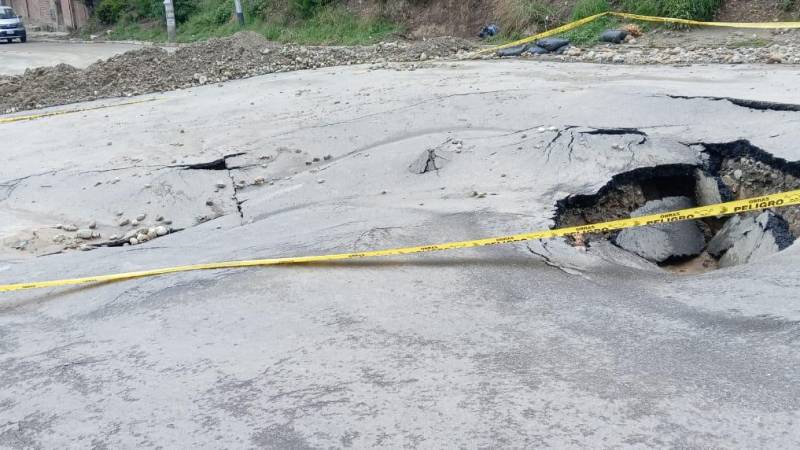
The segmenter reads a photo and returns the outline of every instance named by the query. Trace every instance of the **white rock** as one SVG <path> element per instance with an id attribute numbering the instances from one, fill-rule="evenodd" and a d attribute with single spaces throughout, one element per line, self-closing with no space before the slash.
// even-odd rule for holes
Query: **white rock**
<path id="1" fill-rule="evenodd" d="M 66 231 L 70 232 L 74 232 L 78 230 L 78 228 L 77 226 L 73 224 L 71 224 L 63 226 L 63 230 Z"/>
<path id="2" fill-rule="evenodd" d="M 167 227 L 165 226 L 159 226 L 155 228 L 155 233 L 156 231 L 157 236 L 163 236 L 169 233 L 169 231 Z"/>
<path id="3" fill-rule="evenodd" d="M 137 238 L 133 237 L 129 240 L 130 245 L 135 245 L 139 244 L 139 240 Z"/>
<path id="4" fill-rule="evenodd" d="M 93 238 L 93 234 L 92 230 L 88 229 L 82 229 L 77 231 L 76 237 L 80 239 L 88 240 Z"/>

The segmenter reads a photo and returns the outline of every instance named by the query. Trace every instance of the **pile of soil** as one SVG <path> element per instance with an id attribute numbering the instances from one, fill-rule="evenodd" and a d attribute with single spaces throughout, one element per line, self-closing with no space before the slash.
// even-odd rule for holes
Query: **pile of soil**
<path id="1" fill-rule="evenodd" d="M 785 0 L 725 0 L 717 16 L 717 20 L 721 21 L 738 22 L 769 22 L 775 20 L 784 20 L 791 21 L 800 19 L 800 2 L 789 3 Z"/>
<path id="2" fill-rule="evenodd" d="M 242 32 L 230 37 L 211 40 L 182 47 L 172 53 L 157 47 L 150 47 L 125 53 L 94 64 L 82 70 L 66 65 L 30 69 L 20 76 L 0 76 L 0 111 L 5 113 L 97 99 L 159 92 L 271 73 L 352 64 L 418 61 L 452 56 L 475 48 L 473 43 L 459 38 L 438 38 L 421 41 L 386 42 L 368 46 L 338 47 L 318 47 L 276 44 L 253 32 Z"/>

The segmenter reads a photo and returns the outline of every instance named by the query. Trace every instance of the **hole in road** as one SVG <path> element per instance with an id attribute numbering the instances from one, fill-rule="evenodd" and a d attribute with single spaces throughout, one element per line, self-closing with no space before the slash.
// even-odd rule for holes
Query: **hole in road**
<path id="1" fill-rule="evenodd" d="M 616 175 L 595 194 L 570 196 L 557 202 L 555 227 L 576 226 L 723 202 L 800 189 L 800 164 L 777 158 L 746 141 L 736 141 L 729 143 L 697 143 L 704 160 L 699 165 L 679 164 L 642 168 Z M 789 247 L 800 233 L 800 206 L 672 224 L 663 224 L 602 234 L 586 235 L 570 239 L 573 245 L 589 245 L 599 240 L 607 240 L 628 251 L 677 273 L 696 273 L 758 261 Z"/>

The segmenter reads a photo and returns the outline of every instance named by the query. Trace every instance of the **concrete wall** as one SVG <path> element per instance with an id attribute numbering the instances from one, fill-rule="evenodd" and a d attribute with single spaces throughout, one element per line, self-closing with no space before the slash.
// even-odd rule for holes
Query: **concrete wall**
<path id="1" fill-rule="evenodd" d="M 89 16 L 89 12 L 86 6 L 82 2 L 75 0 L 0 0 L 1 1 L 12 6 L 17 13 L 23 17 L 26 23 L 33 27 L 42 27 L 42 29 L 64 31 L 81 27 L 87 24 Z"/>

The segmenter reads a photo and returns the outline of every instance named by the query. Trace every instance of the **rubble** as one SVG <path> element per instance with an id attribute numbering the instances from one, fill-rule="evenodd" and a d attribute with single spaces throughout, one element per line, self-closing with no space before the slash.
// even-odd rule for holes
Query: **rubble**
<path id="1" fill-rule="evenodd" d="M 241 32 L 231 36 L 183 46 L 172 53 L 154 46 L 128 52 L 94 64 L 83 70 L 64 64 L 55 66 L 30 69 L 20 76 L 0 76 L 0 113 L 113 97 L 121 97 L 179 89 L 278 72 L 284 72 L 342 65 L 395 62 L 408 62 L 449 57 L 475 50 L 475 44 L 461 38 L 434 38 L 421 41 L 384 42 L 365 46 L 304 46 L 275 43 L 254 32 Z"/>
<path id="2" fill-rule="evenodd" d="M 94 238 L 95 234 L 91 229 L 82 229 L 77 231 L 76 237 L 80 239 L 89 240 Z"/>
<path id="3" fill-rule="evenodd" d="M 668 224 L 661 224 L 622 230 L 615 240 L 617 245 L 640 256 L 653 262 L 660 263 L 698 255 L 702 252 L 705 246 L 705 239 L 703 233 L 695 222 L 679 222 Z M 637 217 L 695 207 L 692 200 L 687 197 L 668 197 L 659 200 L 649 201 L 642 207 L 631 213 L 631 217 Z"/>
<path id="4" fill-rule="evenodd" d="M 787 248 L 793 244 L 795 240 L 785 219 L 771 211 L 766 211 L 758 215 L 740 216 L 733 216 L 708 244 L 708 252 L 719 260 L 720 267 L 729 267 L 744 264 L 762 259 Z"/>
<path id="5" fill-rule="evenodd" d="M 695 172 L 695 196 L 698 206 L 703 206 L 721 203 L 723 200 L 720 188 L 720 183 L 717 178 L 707 174 L 702 169 L 697 169 Z"/>

